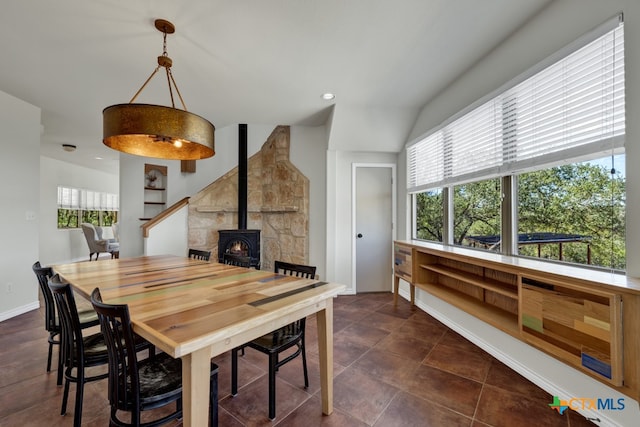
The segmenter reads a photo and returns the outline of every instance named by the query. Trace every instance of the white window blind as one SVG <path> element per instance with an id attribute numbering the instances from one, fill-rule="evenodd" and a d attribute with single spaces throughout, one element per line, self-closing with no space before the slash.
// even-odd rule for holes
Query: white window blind
<path id="1" fill-rule="evenodd" d="M 58 186 L 58 192 L 57 201 L 58 209 L 80 209 L 80 190 L 75 188 L 64 187 Z"/>
<path id="2" fill-rule="evenodd" d="M 409 187 L 415 187 L 425 183 L 442 181 L 444 178 L 444 140 L 442 132 L 436 132 L 419 143 L 408 148 L 408 173 Z"/>
<path id="3" fill-rule="evenodd" d="M 119 211 L 119 197 L 117 194 L 109 193 L 59 186 L 57 200 L 58 209 L 87 210 L 110 211 Z"/>
<path id="4" fill-rule="evenodd" d="M 422 140 L 407 148 L 408 158 L 408 188 L 410 192 L 471 181 L 480 178 L 486 179 L 519 171 L 534 169 L 568 160 L 623 147 L 625 128 L 624 39 L 622 19 L 618 19 L 611 29 L 593 41 L 508 89 L 503 91 L 478 107 L 447 124 Z"/>

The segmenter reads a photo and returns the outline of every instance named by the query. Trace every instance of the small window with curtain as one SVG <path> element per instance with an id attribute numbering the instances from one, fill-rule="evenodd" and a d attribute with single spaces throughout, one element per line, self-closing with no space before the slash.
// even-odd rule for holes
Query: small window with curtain
<path id="1" fill-rule="evenodd" d="M 85 222 L 100 226 L 109 226 L 117 222 L 119 206 L 119 197 L 117 194 L 101 192 L 62 186 L 58 186 L 57 205 L 58 225 L 58 229 L 78 228 L 80 223 Z"/>
<path id="2" fill-rule="evenodd" d="M 625 125 L 624 28 L 621 14 L 595 30 L 446 122 L 423 139 L 407 147 L 407 188 L 413 199 L 413 238 L 429 240 L 505 253 L 621 270 L 625 268 L 624 222 L 625 202 L 625 174 L 624 159 Z M 442 210 L 433 210 L 435 202 L 443 205 Z M 505 241 L 514 243 L 509 249 L 501 243 Z M 517 191 L 503 191 L 504 184 Z M 444 235 L 428 231 L 444 229 Z M 452 200 L 448 208 L 442 198 Z M 433 212 L 443 212 L 442 218 Z"/>

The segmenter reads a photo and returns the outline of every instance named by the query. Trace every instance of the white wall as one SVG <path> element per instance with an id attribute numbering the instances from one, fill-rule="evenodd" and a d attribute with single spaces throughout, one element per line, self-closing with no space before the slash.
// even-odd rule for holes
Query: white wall
<path id="1" fill-rule="evenodd" d="M 186 232 L 188 225 L 188 205 L 186 205 L 161 222 L 155 225 L 148 238 L 144 239 L 144 254 L 149 256 L 169 254 L 179 256 L 185 256 L 188 252 L 188 236 Z"/>
<path id="2" fill-rule="evenodd" d="M 81 229 L 71 229 L 61 230 L 57 228 L 57 189 L 58 185 L 119 194 L 119 176 L 45 157 L 40 157 L 40 210 L 39 233 L 40 238 L 39 255 L 42 264 L 46 265 L 84 260 L 88 260 L 89 255 L 87 243 Z M 102 254 L 100 259 L 108 258 L 108 254 Z M 71 157 L 75 153 L 67 153 Z"/>
<path id="3" fill-rule="evenodd" d="M 640 157 L 640 121 L 634 119 L 640 116 L 640 6 L 638 0 L 556 0 L 506 41 L 479 62 L 431 102 L 424 107 L 410 136 L 410 141 L 421 136 L 445 120 L 489 93 L 616 14 L 623 10 L 625 21 L 626 106 L 626 163 L 633 166 Z M 549 392 L 565 398 L 576 397 L 600 397 L 605 398 L 618 396 L 617 392 L 487 325 L 439 300 L 422 292 L 417 292 L 417 304 Z M 627 270 L 629 275 L 640 276 L 640 265 L 635 260 L 635 256 L 640 250 L 640 224 L 635 220 L 640 214 L 640 172 L 637 168 L 627 168 Z M 602 425 L 636 426 L 640 413 L 637 403 L 626 397 L 627 406 L 624 411 L 604 411 L 587 415 L 600 417 Z M 406 194 L 399 197 L 398 218 L 409 218 L 405 184 L 398 187 Z M 406 177 L 405 150 L 399 154 L 399 177 Z M 408 238 L 410 221 L 405 220 L 398 238 Z M 407 288 L 403 284 L 402 291 L 407 296 Z"/>
<path id="4" fill-rule="evenodd" d="M 326 159 L 327 145 L 326 130 L 325 126 L 311 127 L 291 126 L 290 161 L 310 180 L 309 208 L 310 212 L 309 219 L 309 264 L 317 267 L 316 273 L 320 279 L 326 279 L 326 184 Z"/>
<path id="5" fill-rule="evenodd" d="M 32 264 L 38 260 L 38 232 L 40 204 L 39 199 L 39 181 L 40 177 L 39 162 L 40 136 L 40 109 L 0 91 L 0 147 L 2 151 L 0 158 L 0 185 L 3 203 L 1 211 L 0 232 L 4 243 L 0 247 L 0 269 L 2 276 L 0 283 L 0 321 L 33 309 L 38 307 L 38 289 L 37 282 L 31 268 Z"/>
<path id="6" fill-rule="evenodd" d="M 331 117 L 331 136 L 329 142 L 329 149 L 336 151 L 375 152 L 397 152 L 401 150 L 407 136 L 406 132 L 415 121 L 418 110 L 414 108 L 380 107 L 344 105 L 336 102 Z"/>

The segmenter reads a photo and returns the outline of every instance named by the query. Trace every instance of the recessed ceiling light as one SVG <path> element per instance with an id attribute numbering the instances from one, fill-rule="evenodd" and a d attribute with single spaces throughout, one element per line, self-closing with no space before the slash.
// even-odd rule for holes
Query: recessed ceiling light
<path id="1" fill-rule="evenodd" d="M 72 152 L 76 150 L 76 146 L 71 144 L 62 144 L 62 146 L 63 150 L 68 152 Z"/>
<path id="2" fill-rule="evenodd" d="M 99 157 L 95 157 L 96 160 L 101 160 L 104 158 L 97 156 Z"/>
<path id="3" fill-rule="evenodd" d="M 331 93 L 325 93 L 322 95 L 322 99 L 327 100 L 333 100 L 335 98 L 335 94 Z"/>

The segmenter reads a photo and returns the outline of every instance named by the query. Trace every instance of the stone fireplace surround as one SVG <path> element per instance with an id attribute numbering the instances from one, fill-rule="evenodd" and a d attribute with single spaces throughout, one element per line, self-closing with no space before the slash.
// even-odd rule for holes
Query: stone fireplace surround
<path id="1" fill-rule="evenodd" d="M 259 151 L 248 159 L 248 202 L 247 229 L 261 229 L 261 269 L 273 270 L 273 261 L 280 260 L 295 263 L 308 264 L 309 206 L 309 180 L 289 161 L 290 137 L 290 126 L 277 126 Z M 238 168 L 236 167 L 189 199 L 188 231 L 188 244 L 190 248 L 209 250 L 214 254 L 218 254 L 218 230 L 238 229 Z"/>

